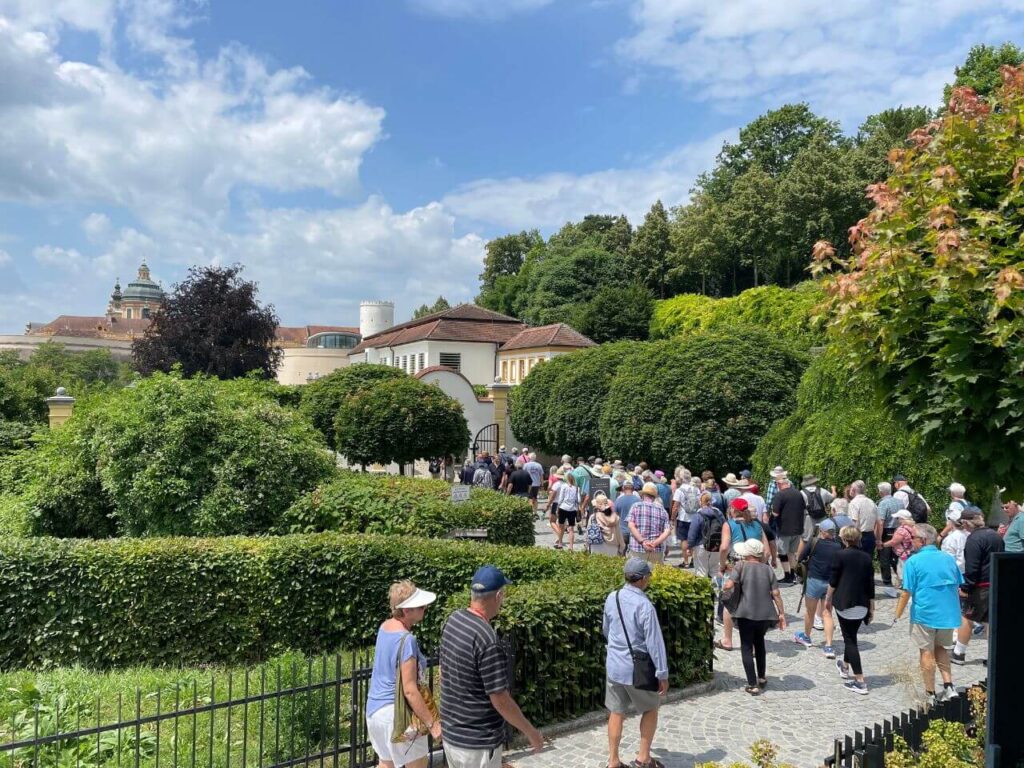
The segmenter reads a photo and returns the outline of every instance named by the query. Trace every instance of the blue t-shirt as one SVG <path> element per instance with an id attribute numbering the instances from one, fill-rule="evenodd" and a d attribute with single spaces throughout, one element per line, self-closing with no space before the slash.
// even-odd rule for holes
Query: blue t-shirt
<path id="1" fill-rule="evenodd" d="M 389 631 L 379 629 L 376 641 L 374 664 L 367 698 L 366 711 L 368 717 L 386 706 L 394 704 L 398 650 L 404 636 L 408 636 L 403 649 L 403 662 L 415 656 L 418 660 L 420 670 L 425 669 L 426 661 L 420 650 L 414 634 L 401 631 Z"/>
<path id="2" fill-rule="evenodd" d="M 728 523 L 731 533 L 731 546 L 734 547 L 739 543 L 748 539 L 755 539 L 761 541 L 763 534 L 763 530 L 761 525 L 757 520 L 742 524 L 739 520 L 729 519 Z"/>
<path id="3" fill-rule="evenodd" d="M 581 465 L 572 470 L 572 473 L 576 479 L 577 487 L 579 488 L 581 497 L 589 494 L 589 483 L 591 475 L 590 471 Z"/>
<path id="4" fill-rule="evenodd" d="M 905 561 L 902 588 L 912 595 L 910 622 L 934 629 L 953 629 L 959 627 L 961 622 L 959 587 L 963 582 L 963 577 L 953 556 L 932 546 L 926 546 Z"/>
<path id="5" fill-rule="evenodd" d="M 620 519 L 620 528 L 624 535 L 629 535 L 628 518 L 629 512 L 633 506 L 640 501 L 639 496 L 635 494 L 621 495 L 614 501 L 614 508 Z"/>
<path id="6" fill-rule="evenodd" d="M 672 491 L 670 485 L 665 482 L 656 483 L 658 495 L 666 511 L 670 513 L 672 504 Z"/>

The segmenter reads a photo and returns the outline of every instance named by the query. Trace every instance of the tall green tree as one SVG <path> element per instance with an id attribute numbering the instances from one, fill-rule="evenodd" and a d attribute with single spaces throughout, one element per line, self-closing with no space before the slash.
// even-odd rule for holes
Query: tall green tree
<path id="1" fill-rule="evenodd" d="M 485 247 L 484 267 L 479 277 L 481 285 L 477 303 L 486 306 L 489 299 L 488 295 L 495 290 L 498 279 L 516 276 L 523 266 L 527 255 L 532 248 L 543 244 L 543 240 L 538 231 L 535 229 L 496 238 L 488 242 Z"/>
<path id="2" fill-rule="evenodd" d="M 760 167 L 755 165 L 738 177 L 733 185 L 730 198 L 722 207 L 722 231 L 725 236 L 724 246 L 738 256 L 738 265 L 734 265 L 733 277 L 734 281 L 733 293 L 737 291 L 736 278 L 736 267 L 747 267 L 751 272 L 754 286 L 759 285 L 765 275 L 771 275 L 779 262 L 780 254 L 777 245 L 775 214 L 777 209 L 778 182 Z"/>
<path id="3" fill-rule="evenodd" d="M 948 105 L 953 89 L 959 86 L 965 86 L 974 90 L 979 96 L 986 97 L 994 95 L 1002 83 L 1001 67 L 1005 65 L 1017 67 L 1024 63 L 1024 50 L 1011 42 L 1005 42 L 999 46 L 980 44 L 972 47 L 964 63 L 954 69 L 955 78 L 954 82 L 944 87 L 943 96 L 944 105 Z"/>
<path id="4" fill-rule="evenodd" d="M 451 308 L 450 304 L 443 296 L 439 296 L 437 300 L 431 305 L 423 304 L 413 312 L 412 319 L 417 319 L 421 317 L 443 311 Z"/>
<path id="5" fill-rule="evenodd" d="M 889 152 L 895 148 L 905 148 L 910 145 L 908 138 L 912 131 L 926 125 L 934 116 L 931 109 L 920 106 L 901 107 L 887 109 L 868 117 L 859 127 L 855 140 L 854 161 L 864 185 L 884 180 L 890 171 Z"/>
<path id="6" fill-rule="evenodd" d="M 537 325 L 563 321 L 576 311 L 576 306 L 590 301 L 602 285 L 624 283 L 625 271 L 623 261 L 602 249 L 585 243 L 575 248 L 559 247 L 548 247 L 544 257 L 529 273 L 526 289 L 528 303 L 522 316 L 529 322 Z"/>
<path id="7" fill-rule="evenodd" d="M 587 215 L 579 222 L 568 222 L 548 240 L 548 244 L 553 247 L 558 246 L 573 248 L 588 244 L 603 249 L 616 256 L 623 257 L 627 255 L 633 235 L 632 226 L 624 215 L 592 215 Z"/>
<path id="8" fill-rule="evenodd" d="M 854 254 L 840 259 L 826 242 L 815 247 L 816 270 L 837 269 L 830 281 L 831 302 L 827 315 L 832 336 L 852 369 L 866 372 L 886 395 L 886 405 L 905 418 L 926 449 L 949 456 L 962 480 L 986 487 L 1007 486 L 1015 496 L 1024 489 L 1024 376 L 1024 258 L 1019 241 L 1024 228 L 1024 128 L 1019 117 L 1024 108 L 1024 66 L 1008 70 L 1007 84 L 996 92 L 994 106 L 967 87 L 955 88 L 942 120 L 914 133 L 912 148 L 896 153 L 894 171 L 887 181 L 869 188 L 874 210 L 851 230 Z"/>
<path id="9" fill-rule="evenodd" d="M 233 265 L 225 267 L 208 266 L 191 268 L 185 280 L 175 286 L 156 311 L 143 337 L 133 342 L 132 353 L 134 364 L 141 373 L 168 372 L 179 365 L 186 377 L 199 373 L 226 379 L 241 377 L 257 370 L 264 378 L 273 378 L 283 352 L 274 342 L 279 321 L 272 305 L 261 306 L 258 300 L 258 289 L 255 283 L 241 279 L 242 266 Z"/>
<path id="10" fill-rule="evenodd" d="M 638 280 L 649 289 L 659 298 L 665 298 L 668 290 L 668 278 L 671 267 L 671 250 L 672 246 L 667 212 L 660 199 L 653 204 L 642 225 L 638 227 L 629 249 L 628 268 L 631 276 Z"/>
<path id="11" fill-rule="evenodd" d="M 683 290 L 704 295 L 716 295 L 721 291 L 722 277 L 729 269 L 732 255 L 726 248 L 722 228 L 721 208 L 711 195 L 696 191 L 689 204 L 675 208 L 670 221 L 670 234 L 672 242 L 672 265 L 670 276 L 673 285 L 678 286 Z"/>
<path id="12" fill-rule="evenodd" d="M 574 316 L 568 321 L 574 328 L 594 341 L 600 343 L 622 340 L 646 340 L 654 307 L 654 300 L 647 288 L 637 282 L 624 285 L 606 285 L 601 287 L 590 301 L 578 306 Z"/>

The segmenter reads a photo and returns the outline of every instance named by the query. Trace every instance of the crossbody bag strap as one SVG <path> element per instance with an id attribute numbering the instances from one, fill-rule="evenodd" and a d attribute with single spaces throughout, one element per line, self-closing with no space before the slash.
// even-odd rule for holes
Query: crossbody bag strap
<path id="1" fill-rule="evenodd" d="M 633 651 L 621 608 L 620 599 L 619 599 L 621 590 L 616 592 L 616 603 L 619 616 L 623 629 L 629 651 L 631 656 L 633 655 Z"/>

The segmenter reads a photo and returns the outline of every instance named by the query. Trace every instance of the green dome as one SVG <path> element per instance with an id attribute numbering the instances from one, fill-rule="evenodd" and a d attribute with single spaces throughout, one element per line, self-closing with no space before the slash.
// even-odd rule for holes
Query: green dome
<path id="1" fill-rule="evenodd" d="M 136 279 L 129 283 L 123 291 L 122 300 L 127 301 L 146 301 L 158 303 L 164 298 L 164 293 L 161 287 L 150 278 L 148 266 L 143 262 L 139 269 Z"/>

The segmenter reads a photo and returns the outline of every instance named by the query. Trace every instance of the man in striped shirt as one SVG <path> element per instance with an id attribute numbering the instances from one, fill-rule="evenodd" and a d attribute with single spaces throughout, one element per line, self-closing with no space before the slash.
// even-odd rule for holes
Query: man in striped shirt
<path id="1" fill-rule="evenodd" d="M 442 632 L 439 657 L 441 670 L 441 722 L 445 755 L 450 768 L 501 768 L 506 721 L 526 735 L 533 752 L 543 747 L 542 735 L 522 713 L 510 692 L 509 660 L 491 624 L 500 611 L 504 596 L 504 587 L 509 583 L 500 570 L 492 565 L 484 565 L 477 570 L 472 580 L 470 608 L 454 612 L 446 622 Z"/>

